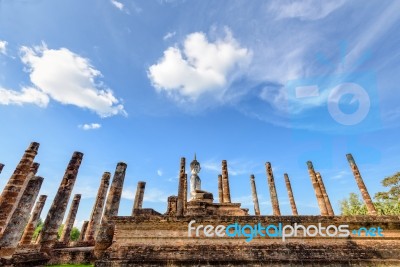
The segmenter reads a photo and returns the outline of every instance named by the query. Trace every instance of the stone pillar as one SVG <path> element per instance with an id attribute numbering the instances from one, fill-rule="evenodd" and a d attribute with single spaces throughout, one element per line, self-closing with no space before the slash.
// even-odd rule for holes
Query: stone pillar
<path id="1" fill-rule="evenodd" d="M 135 214 L 135 210 L 140 209 L 142 209 L 142 207 L 144 195 L 145 188 L 146 182 L 142 181 L 139 181 L 137 187 L 136 194 L 135 196 L 134 203 L 132 211 L 132 216 L 136 215 Z"/>
<path id="2" fill-rule="evenodd" d="M 0 164 L 0 174 L 1 174 L 3 169 L 5 165 L 1 163 Z"/>
<path id="3" fill-rule="evenodd" d="M 228 172 L 227 161 L 226 160 L 222 160 L 222 184 L 223 198 L 223 202 L 226 203 L 231 203 L 230 189 L 229 182 L 229 176 Z"/>
<path id="4" fill-rule="evenodd" d="M 177 211 L 177 216 L 183 216 L 184 204 L 183 206 L 184 196 L 184 188 L 185 170 L 185 158 L 183 157 L 181 158 L 180 167 L 179 181 L 178 190 Z"/>
<path id="5" fill-rule="evenodd" d="M 64 224 L 63 230 L 59 241 L 65 244 L 68 244 L 70 240 L 70 236 L 71 232 L 72 231 L 76 216 L 79 206 L 81 198 L 81 194 L 75 194 L 72 203 L 66 220 Z"/>
<path id="6" fill-rule="evenodd" d="M 323 181 L 321 176 L 319 172 L 316 172 L 316 177 L 322 193 L 327 210 L 329 216 L 334 216 L 334 212 L 328 195 Z"/>
<path id="7" fill-rule="evenodd" d="M 313 165 L 311 161 L 307 161 L 307 163 L 309 174 L 316 196 L 319 208 L 322 216 L 327 216 L 329 215 L 322 192 L 321 188 L 318 182 L 315 171 Z"/>
<path id="8" fill-rule="evenodd" d="M 27 245 L 31 244 L 33 235 L 39 219 L 47 198 L 47 195 L 41 195 L 36 203 L 29 221 L 25 229 L 21 239 L 19 243 L 21 245 Z"/>
<path id="9" fill-rule="evenodd" d="M 369 215 L 377 215 L 377 212 L 370 196 L 365 185 L 361 175 L 352 155 L 351 154 L 347 154 L 346 156 L 354 176 L 357 184 L 361 193 L 363 199 L 366 205 L 368 212 Z"/>
<path id="10" fill-rule="evenodd" d="M 255 178 L 253 174 L 251 174 L 250 179 L 251 186 L 252 192 L 252 199 L 253 199 L 255 215 L 258 216 L 260 215 L 260 211 L 258 198 L 256 189 Z"/>
<path id="11" fill-rule="evenodd" d="M 117 165 L 107 198 L 106 204 L 102 218 L 100 227 L 96 236 L 96 239 L 94 251 L 96 257 L 99 258 L 103 254 L 104 250 L 108 248 L 112 243 L 114 232 L 114 224 L 110 221 L 111 217 L 118 215 L 119 206 L 122 193 L 123 186 L 127 164 L 121 162 L 117 164 Z"/>
<path id="12" fill-rule="evenodd" d="M 84 221 L 80 232 L 80 237 L 79 235 L 78 241 L 80 242 L 84 241 L 84 239 L 87 229 L 89 222 L 90 221 Z"/>
<path id="13" fill-rule="evenodd" d="M 30 171 L 34 159 L 38 152 L 39 144 L 40 143 L 32 142 L 27 149 L 21 159 L 14 172 L 6 184 L 0 197 L 0 234 L 2 233 L 5 227 L 9 221 L 25 189 L 28 182 L 27 177 Z"/>
<path id="14" fill-rule="evenodd" d="M 298 213 L 294 198 L 290 181 L 287 173 L 285 173 L 284 176 L 286 186 L 288 193 L 290 203 L 292 211 L 292 213 L 294 216 L 298 216 Z"/>
<path id="15" fill-rule="evenodd" d="M 168 203 L 167 210 L 166 214 L 172 216 L 172 215 L 176 215 L 177 205 L 177 196 L 169 196 L 167 201 Z"/>
<path id="16" fill-rule="evenodd" d="M 223 193 L 223 187 L 222 176 L 220 173 L 218 176 L 218 191 L 219 199 L 219 203 L 223 203 L 224 202 Z"/>
<path id="17" fill-rule="evenodd" d="M 95 203 L 92 210 L 91 216 L 89 222 L 88 227 L 85 234 L 84 241 L 94 242 L 101 220 L 102 215 L 105 201 L 106 200 L 107 192 L 109 185 L 111 174 L 108 172 L 104 172 L 102 176 L 101 182 L 98 191 Z"/>
<path id="18" fill-rule="evenodd" d="M 0 239 L 0 256 L 11 256 L 14 252 L 21 238 L 23 231 L 29 220 L 29 216 L 35 201 L 37 197 L 43 182 L 43 177 L 36 176 L 30 179 L 22 196 L 18 205 L 3 232 L 3 234 Z"/>
<path id="19" fill-rule="evenodd" d="M 265 164 L 266 167 L 267 177 L 269 188 L 270 195 L 271 199 L 271 202 L 273 210 L 273 215 L 275 216 L 279 216 L 281 215 L 279 205 L 278 198 L 275 185 L 273 173 L 270 161 Z"/>
<path id="20" fill-rule="evenodd" d="M 188 180 L 187 175 L 185 172 L 184 188 L 183 198 L 184 210 L 184 214 L 186 213 L 187 209 L 187 201 L 188 189 L 187 184 L 188 186 Z"/>
<path id="21" fill-rule="evenodd" d="M 83 156 L 83 153 L 78 152 L 74 152 L 72 157 L 68 165 L 63 178 L 44 222 L 42 230 L 38 238 L 38 242 L 41 247 L 41 251 L 49 252 L 53 247 L 57 240 L 57 236 L 58 230 L 63 220 L 70 197 L 72 191 L 76 180 Z"/>

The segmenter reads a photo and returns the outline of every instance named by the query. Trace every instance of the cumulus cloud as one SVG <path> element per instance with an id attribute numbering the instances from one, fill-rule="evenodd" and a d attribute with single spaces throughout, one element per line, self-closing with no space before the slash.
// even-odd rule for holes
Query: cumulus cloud
<path id="1" fill-rule="evenodd" d="M 122 11 L 124 8 L 124 6 L 121 2 L 114 0 L 109 1 L 111 2 L 111 4 L 117 8 Z"/>
<path id="2" fill-rule="evenodd" d="M 0 40 L 0 54 L 2 54 L 6 55 L 6 48 L 8 43 L 9 42 Z"/>
<path id="3" fill-rule="evenodd" d="M 87 124 L 79 125 L 78 127 L 84 130 L 92 130 L 101 128 L 101 124 L 95 123 L 89 123 L 91 124 Z"/>
<path id="4" fill-rule="evenodd" d="M 274 12 L 278 19 L 287 18 L 295 18 L 303 20 L 316 20 L 324 18 L 343 5 L 346 2 L 343 0 L 328 0 L 323 2 L 316 0 L 309 0 L 295 1 L 288 0 L 284 1 L 279 1 L 271 3 L 269 7 L 269 11 Z"/>
<path id="5" fill-rule="evenodd" d="M 249 49 L 241 47 L 239 43 L 234 38 L 228 29 L 224 38 L 219 38 L 213 42 L 209 41 L 204 33 L 200 32 L 191 33 L 186 37 L 182 48 L 176 47 L 170 47 L 165 50 L 162 58 L 155 64 L 151 66 L 148 71 L 148 76 L 154 86 L 158 92 L 165 92 L 170 95 L 182 97 L 194 101 L 203 94 L 209 92 L 221 95 L 226 89 L 237 73 L 243 70 L 248 64 L 251 58 L 252 53 Z"/>
<path id="6" fill-rule="evenodd" d="M 89 60 L 78 55 L 65 48 L 57 49 L 48 49 L 44 43 L 42 46 L 30 48 L 25 46 L 20 49 L 22 62 L 26 65 L 30 74 L 30 80 L 40 91 L 47 95 L 52 99 L 66 105 L 73 105 L 81 108 L 85 108 L 93 111 L 101 117 L 107 117 L 119 114 L 126 114 L 123 106 L 110 89 L 106 87 L 101 83 L 96 83 L 96 78 L 100 77 L 101 73 L 90 64 Z"/>
<path id="7" fill-rule="evenodd" d="M 42 108 L 47 107 L 49 101 L 49 97 L 44 93 L 34 88 L 30 87 L 24 87 L 20 92 L 3 88 L 0 87 L 0 105 L 13 105 L 34 104 Z"/>

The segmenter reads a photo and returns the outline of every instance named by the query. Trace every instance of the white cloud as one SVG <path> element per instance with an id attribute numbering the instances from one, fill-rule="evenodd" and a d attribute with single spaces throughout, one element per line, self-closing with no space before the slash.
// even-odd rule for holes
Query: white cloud
<path id="1" fill-rule="evenodd" d="M 110 1 L 112 4 L 113 5 L 117 8 L 122 11 L 124 9 L 124 5 L 120 2 L 115 0 L 110 0 Z"/>
<path id="2" fill-rule="evenodd" d="M 5 89 L 0 87 L 0 105 L 13 105 L 34 104 L 40 107 L 47 107 L 49 102 L 49 98 L 46 94 L 41 91 L 31 87 L 26 87 L 22 88 L 21 92 Z"/>
<path id="3" fill-rule="evenodd" d="M 9 42 L 0 40 L 0 54 L 2 54 L 6 55 L 6 48 L 8 43 Z"/>
<path id="4" fill-rule="evenodd" d="M 346 2 L 343 0 L 329 0 L 325 1 L 313 0 L 309 0 L 295 1 L 288 0 L 284 1 L 280 1 L 274 2 L 270 5 L 268 9 L 272 12 L 276 14 L 277 18 L 281 19 L 284 18 L 297 18 L 303 20 L 316 20 L 324 18 L 343 5 Z"/>
<path id="5" fill-rule="evenodd" d="M 157 175 L 161 177 L 163 174 L 162 170 L 157 170 Z"/>
<path id="6" fill-rule="evenodd" d="M 79 125 L 78 127 L 84 130 L 90 130 L 97 129 L 101 128 L 101 124 L 95 123 L 90 123 L 92 124 L 87 124 Z"/>
<path id="7" fill-rule="evenodd" d="M 210 42 L 203 32 L 196 32 L 188 35 L 185 40 L 182 49 L 177 47 L 170 47 L 164 51 L 164 56 L 155 64 L 151 66 L 148 71 L 148 76 L 158 93 L 163 91 L 170 95 L 194 101 L 201 95 L 210 92 L 221 96 L 235 76 L 234 74 L 240 73 L 249 62 L 251 58 L 252 52 L 246 48 L 242 48 L 227 29 L 225 38 Z"/>
<path id="8" fill-rule="evenodd" d="M 175 30 L 174 32 L 168 32 L 163 38 L 163 40 L 166 40 L 171 38 L 176 35 L 176 34 Z"/>
<path id="9" fill-rule="evenodd" d="M 78 55 L 65 48 L 56 50 L 48 49 L 44 43 L 42 46 L 30 48 L 25 46 L 21 48 L 21 60 L 29 69 L 31 82 L 44 93 L 54 100 L 63 104 L 67 104 L 89 109 L 95 112 L 102 117 L 112 116 L 118 114 L 126 114 L 123 106 L 110 89 L 105 87 L 102 83 L 97 83 L 96 78 L 100 77 L 101 73 L 90 64 L 89 60 Z"/>

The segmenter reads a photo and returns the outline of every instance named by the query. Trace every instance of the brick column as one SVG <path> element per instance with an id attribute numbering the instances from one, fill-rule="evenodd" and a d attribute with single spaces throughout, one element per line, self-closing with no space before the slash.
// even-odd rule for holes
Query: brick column
<path id="1" fill-rule="evenodd" d="M 352 155 L 351 154 L 347 154 L 346 156 L 354 176 L 357 184 L 361 193 L 363 199 L 366 205 L 368 212 L 369 215 L 377 215 L 377 212 L 370 196 L 365 185 L 361 175 Z"/>
<path id="2" fill-rule="evenodd" d="M 313 165 L 311 161 L 307 161 L 307 163 L 309 174 L 316 196 L 319 208 L 322 216 L 327 216 L 329 215 L 322 192 L 321 188 L 318 182 L 315 171 Z"/>
<path id="3" fill-rule="evenodd" d="M 321 191 L 323 195 L 324 200 L 327 210 L 329 216 L 334 216 L 334 212 L 328 195 L 322 178 L 319 172 L 316 172 L 316 175 L 318 183 L 321 189 Z"/>
<path id="4" fill-rule="evenodd" d="M 87 229 L 89 222 L 90 221 L 84 221 L 80 232 L 80 237 L 79 235 L 78 241 L 82 242 L 83 240 L 84 242 L 84 239 Z"/>
<path id="5" fill-rule="evenodd" d="M 29 181 L 17 207 L 14 212 L 9 222 L 3 232 L 3 234 L 0 239 L 0 256 L 11 256 L 14 252 L 21 238 L 23 231 L 29 220 L 29 216 L 42 184 L 44 178 L 36 176 L 29 180 Z"/>
<path id="6" fill-rule="evenodd" d="M 81 198 L 81 194 L 75 194 L 72 203 L 66 220 L 64 225 L 62 233 L 59 241 L 65 244 L 68 244 L 70 240 L 70 236 L 71 232 L 72 231 L 76 216 L 79 206 Z"/>
<path id="7" fill-rule="evenodd" d="M 223 195 L 223 187 L 222 176 L 220 173 L 218 176 L 218 191 L 219 199 L 219 203 L 223 203 L 224 202 Z"/>
<path id="8" fill-rule="evenodd" d="M 127 165 L 121 161 L 117 165 L 107 198 L 105 207 L 100 227 L 96 236 L 96 240 L 94 250 L 95 255 L 98 259 L 103 254 L 104 250 L 108 248 L 112 243 L 114 232 L 114 224 L 109 220 L 114 216 L 118 215 L 119 206 L 122 193 L 123 186 Z"/>
<path id="9" fill-rule="evenodd" d="M 136 215 L 135 214 L 135 210 L 142 209 L 142 207 L 144 195 L 145 188 L 146 182 L 142 181 L 139 181 L 137 187 L 136 194 L 135 196 L 134 203 L 132 211 L 132 216 Z"/>
<path id="10" fill-rule="evenodd" d="M 1 163 L 0 164 L 0 174 L 1 174 L 3 169 L 5 165 Z"/>
<path id="11" fill-rule="evenodd" d="M 31 244 L 33 235 L 39 219 L 47 198 L 47 195 L 41 195 L 36 203 L 29 221 L 25 229 L 21 239 L 19 243 L 21 245 L 27 245 Z"/>
<path id="12" fill-rule="evenodd" d="M 41 247 L 41 251 L 49 252 L 53 247 L 57 240 L 57 236 L 58 230 L 63 220 L 70 197 L 72 191 L 76 180 L 83 156 L 83 153 L 78 152 L 74 152 L 72 157 L 68 165 L 63 178 L 53 201 L 46 218 L 41 232 L 38 238 L 38 242 Z"/>
<path id="13" fill-rule="evenodd" d="M 285 173 L 284 176 L 286 186 L 288 193 L 290 203 L 292 211 L 292 213 L 294 216 L 298 216 L 298 213 L 294 198 L 290 181 L 287 173 Z"/>
<path id="14" fill-rule="evenodd" d="M 27 177 L 30 171 L 33 161 L 36 156 L 38 152 L 39 147 L 39 143 L 32 142 L 27 149 L 21 159 L 14 172 L 8 181 L 1 194 L 0 199 L 0 235 L 4 229 L 11 217 L 15 209 L 18 204 L 28 182 Z"/>
<path id="15" fill-rule="evenodd" d="M 187 209 L 187 201 L 188 189 L 187 184 L 188 186 L 188 178 L 186 173 L 185 172 L 184 187 L 183 200 L 184 210 L 184 214 L 186 213 Z"/>
<path id="16" fill-rule="evenodd" d="M 250 180 L 252 192 L 252 199 L 253 199 L 255 215 L 258 216 L 260 215 L 260 211 L 258 198 L 256 189 L 255 178 L 253 174 L 250 175 Z"/>
<path id="17" fill-rule="evenodd" d="M 267 177 L 269 188 L 270 195 L 271 199 L 271 202 L 273 210 L 273 215 L 275 216 L 279 216 L 281 215 L 279 205 L 278 198 L 275 185 L 273 173 L 272 169 L 271 164 L 270 162 L 266 162 L 265 166 L 266 166 Z"/>
<path id="18" fill-rule="evenodd" d="M 85 241 L 94 242 L 101 220 L 102 215 L 105 201 L 106 200 L 107 192 L 109 186 L 110 178 L 111 174 L 108 172 L 104 172 L 102 176 L 101 182 L 98 191 L 96 198 L 95 204 L 94 204 L 91 215 L 85 235 L 84 240 Z"/>
<path id="19" fill-rule="evenodd" d="M 231 199 L 229 182 L 229 178 L 227 162 L 226 160 L 222 160 L 222 184 L 223 198 L 223 202 L 226 203 L 231 203 Z"/>
<path id="20" fill-rule="evenodd" d="M 184 197 L 184 188 L 185 170 L 185 158 L 183 157 L 181 158 L 180 167 L 179 181 L 178 190 L 177 211 L 177 216 L 183 216 L 184 204 L 183 205 Z"/>

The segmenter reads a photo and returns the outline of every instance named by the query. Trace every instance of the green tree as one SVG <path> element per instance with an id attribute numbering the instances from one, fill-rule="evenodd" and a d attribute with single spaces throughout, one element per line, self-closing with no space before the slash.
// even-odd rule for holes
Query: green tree
<path id="1" fill-rule="evenodd" d="M 77 241 L 80 235 L 80 232 L 78 228 L 74 227 L 73 228 L 71 232 L 71 236 L 70 234 L 71 241 Z"/>
<path id="2" fill-rule="evenodd" d="M 344 200 L 340 201 L 340 206 L 341 214 L 346 216 L 351 215 L 363 215 L 367 214 L 367 209 L 365 204 L 360 200 L 359 196 L 355 193 L 350 193 L 349 198 Z"/>
<path id="3" fill-rule="evenodd" d="M 391 176 L 384 178 L 381 182 L 381 183 L 385 188 L 389 188 L 388 191 L 384 192 L 379 192 L 375 194 L 375 199 L 379 200 L 383 200 L 400 201 L 400 172 L 397 172 L 397 173 Z"/>
<path id="4" fill-rule="evenodd" d="M 41 218 L 39 218 L 38 223 L 33 234 L 33 235 L 32 239 L 35 240 L 36 240 L 43 227 L 43 222 Z"/>

